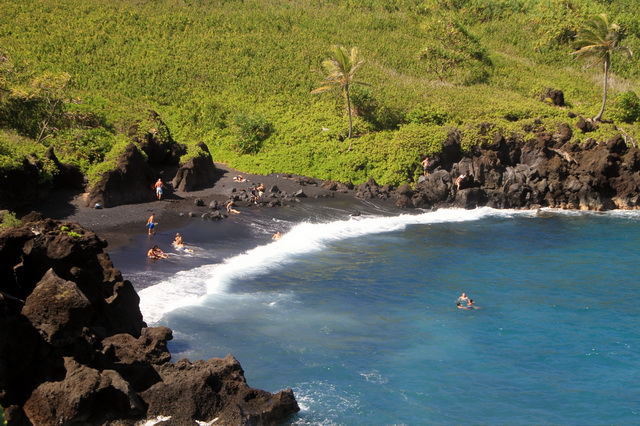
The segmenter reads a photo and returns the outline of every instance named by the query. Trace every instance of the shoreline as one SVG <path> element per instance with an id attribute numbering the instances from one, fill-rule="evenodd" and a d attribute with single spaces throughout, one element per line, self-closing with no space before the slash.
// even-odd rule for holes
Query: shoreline
<path id="1" fill-rule="evenodd" d="M 45 217 L 53 219 L 78 223 L 84 227 L 91 230 L 108 241 L 107 252 L 131 243 L 134 237 L 147 233 L 146 223 L 150 215 L 154 213 L 160 229 L 164 232 L 187 226 L 192 219 L 213 211 L 208 205 L 212 202 L 218 202 L 220 212 L 225 213 L 223 205 L 233 194 L 247 188 L 253 184 L 262 183 L 266 189 L 265 196 L 274 187 L 291 196 L 297 191 L 302 190 L 306 197 L 296 197 L 294 202 L 319 202 L 327 198 L 341 198 L 355 200 L 355 190 L 346 190 L 342 192 L 320 188 L 321 181 L 313 179 L 316 185 L 299 183 L 295 178 L 280 174 L 260 175 L 244 173 L 233 169 L 222 163 L 214 163 L 220 176 L 211 187 L 190 192 L 170 191 L 166 198 L 150 202 L 124 205 L 101 209 L 86 206 L 83 192 L 61 191 L 54 193 L 50 200 L 34 206 L 32 210 L 39 212 Z M 235 182 L 233 178 L 239 175 L 243 176 L 247 182 Z M 238 203 L 237 208 L 241 211 L 253 206 Z M 203 205 L 196 205 L 196 199 L 202 199 Z M 286 206 L 265 207 L 279 209 Z"/>

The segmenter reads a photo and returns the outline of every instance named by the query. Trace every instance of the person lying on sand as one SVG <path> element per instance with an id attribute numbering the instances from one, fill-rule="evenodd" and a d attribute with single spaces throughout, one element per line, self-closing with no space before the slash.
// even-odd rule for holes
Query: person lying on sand
<path id="1" fill-rule="evenodd" d="M 241 212 L 234 208 L 235 205 L 234 201 L 231 201 L 227 203 L 226 207 L 227 213 L 231 213 L 240 214 Z"/>
<path id="2" fill-rule="evenodd" d="M 237 175 L 239 176 L 236 176 L 232 179 L 236 182 L 243 182 L 248 181 L 241 175 Z"/>
<path id="3" fill-rule="evenodd" d="M 148 258 L 155 259 L 163 259 L 168 258 L 168 255 L 163 252 L 157 245 L 154 245 L 148 252 L 147 254 Z"/>

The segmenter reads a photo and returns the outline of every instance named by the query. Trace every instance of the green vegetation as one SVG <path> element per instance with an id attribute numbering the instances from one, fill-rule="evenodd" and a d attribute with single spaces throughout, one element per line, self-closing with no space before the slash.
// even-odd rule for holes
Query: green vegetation
<path id="1" fill-rule="evenodd" d="M 13 212 L 3 211 L 0 214 L 0 231 L 4 229 L 15 228 L 22 226 L 22 221 L 16 218 L 16 216 Z M 0 416 L 0 421 L 2 418 Z"/>
<path id="2" fill-rule="evenodd" d="M 46 166 L 44 150 L 51 146 L 62 161 L 77 163 L 93 182 L 113 165 L 127 143 L 156 125 L 147 118 L 149 109 L 158 112 L 176 140 L 189 146 L 188 156 L 198 155 L 195 143 L 205 141 L 214 159 L 244 171 L 259 173 L 286 172 L 357 183 L 373 177 L 380 183 L 399 184 L 419 177 L 422 155 L 437 153 L 451 130 L 461 133 L 465 148 L 478 143 L 488 131 L 531 137 L 532 129 L 554 131 L 559 122 L 574 122 L 567 113 L 599 118 L 602 102 L 601 69 L 586 67 L 571 54 L 581 28 L 600 14 L 608 16 L 608 28 L 615 23 L 620 44 L 640 53 L 640 2 L 633 0 L 301 0 L 294 3 L 284 0 L 108 0 L 5 0 L 0 3 L 0 131 L 0 171 L 30 161 Z M 611 109 L 594 133 L 574 135 L 575 143 L 589 136 L 602 141 L 620 131 L 637 140 L 640 133 L 638 98 L 640 73 L 637 54 L 628 60 L 614 60 L 606 70 Z M 371 86 L 350 85 L 346 114 L 344 96 L 312 96 L 311 92 L 323 84 L 317 73 L 335 45 L 358 47 L 358 78 Z M 549 88 L 563 90 L 568 107 L 554 106 L 545 96 Z"/>
<path id="3" fill-rule="evenodd" d="M 343 46 L 336 45 L 332 47 L 332 56 L 322 62 L 323 73 L 325 81 L 322 82 L 323 86 L 316 89 L 311 92 L 313 94 L 321 93 L 329 90 L 335 87 L 339 87 L 344 94 L 347 104 L 347 112 L 349 123 L 348 133 L 347 137 L 351 139 L 353 126 L 350 87 L 352 85 L 365 83 L 355 80 L 355 76 L 357 71 L 364 62 L 358 55 L 358 48 L 354 47 L 349 51 Z M 351 144 L 348 149 L 351 150 Z"/>
<path id="4" fill-rule="evenodd" d="M 83 235 L 74 231 L 73 230 L 72 232 L 68 226 L 61 226 L 60 229 L 60 235 L 65 234 L 72 238 L 79 238 Z"/>
<path id="5" fill-rule="evenodd" d="M 621 29 L 619 25 L 615 24 L 610 24 L 605 14 L 601 14 L 585 24 L 579 31 L 575 45 L 579 49 L 574 53 L 577 57 L 581 57 L 590 60 L 592 65 L 597 65 L 602 64 L 604 73 L 603 90 L 603 97 L 601 109 L 594 119 L 596 122 L 601 120 L 604 113 L 607 98 L 609 74 L 614 52 L 622 52 L 631 57 L 632 53 L 626 46 L 619 45 L 621 34 Z"/>

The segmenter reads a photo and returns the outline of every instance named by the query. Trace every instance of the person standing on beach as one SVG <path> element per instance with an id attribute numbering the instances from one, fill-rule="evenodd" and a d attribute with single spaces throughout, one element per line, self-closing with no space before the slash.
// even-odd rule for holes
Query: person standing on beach
<path id="1" fill-rule="evenodd" d="M 155 217 L 153 213 L 152 213 L 147 222 L 146 225 L 148 228 L 148 235 L 152 235 L 155 234 L 155 227 L 156 223 L 153 221 L 155 221 Z"/>
<path id="2" fill-rule="evenodd" d="M 155 184 L 154 183 L 154 187 L 156 192 L 157 199 L 160 200 L 162 199 L 163 193 L 164 185 L 161 179 L 159 178 Z"/>

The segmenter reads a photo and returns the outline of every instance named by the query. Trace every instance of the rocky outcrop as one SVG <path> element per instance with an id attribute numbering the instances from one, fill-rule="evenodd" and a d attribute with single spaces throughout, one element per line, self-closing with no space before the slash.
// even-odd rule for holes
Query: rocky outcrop
<path id="1" fill-rule="evenodd" d="M 397 206 L 404 208 L 428 208 L 451 207 L 474 208 L 480 206 L 503 208 L 527 209 L 544 207 L 587 210 L 640 209 L 640 151 L 634 146 L 628 146 L 620 135 L 600 144 L 591 138 L 582 143 L 572 143 L 572 129 L 564 123 L 555 132 L 539 132 L 533 141 L 498 135 L 465 154 L 455 133 L 450 134 L 441 154 L 434 159 L 429 174 L 421 177 L 413 187 L 403 186 L 397 189 L 379 186 L 372 180 L 358 186 L 356 196 L 365 199 L 395 199 Z"/>
<path id="2" fill-rule="evenodd" d="M 133 424 L 150 416 L 171 416 L 171 424 L 194 424 L 199 421 L 233 425 L 271 425 L 280 423 L 299 410 L 291 389 L 274 394 L 251 388 L 246 383 L 242 368 L 232 356 L 191 363 L 185 359 L 171 364 L 167 343 L 173 336 L 167 327 L 146 327 L 139 309 L 139 299 L 132 286 L 113 266 L 104 249 L 107 243 L 96 235 L 74 223 L 60 222 L 47 219 L 28 223 L 0 234 L 0 403 L 5 409 L 5 414 L 11 425 L 98 424 L 113 422 L 123 425 Z"/>
<path id="3" fill-rule="evenodd" d="M 190 191 L 207 187 L 212 186 L 215 182 L 217 175 L 217 171 L 210 153 L 207 147 L 203 142 L 199 142 L 197 146 L 200 150 L 200 154 L 191 158 L 178 169 L 172 183 L 174 189 L 181 191 Z"/>
<path id="4" fill-rule="evenodd" d="M 147 157 L 149 165 L 153 167 L 172 166 L 177 166 L 182 155 L 186 154 L 187 150 L 186 146 L 178 143 L 174 140 L 168 127 L 162 120 L 157 112 L 153 111 L 149 111 L 149 116 L 147 121 L 141 120 L 133 125 L 129 131 L 129 135 L 140 147 Z"/>
<path id="5" fill-rule="evenodd" d="M 61 163 L 55 154 L 54 150 L 50 146 L 45 153 L 45 157 L 53 163 L 58 172 L 53 179 L 53 183 L 56 188 L 63 188 L 82 189 L 84 186 L 84 176 L 78 166 L 66 163 Z"/>
<path id="6" fill-rule="evenodd" d="M 87 199 L 89 206 L 93 206 L 97 203 L 104 207 L 112 207 L 117 205 L 139 203 L 152 201 L 156 198 L 153 186 L 158 177 L 158 173 L 148 164 L 145 158 L 135 144 L 130 143 L 117 160 L 117 168 L 103 174 L 98 182 L 91 188 Z"/>
<path id="7" fill-rule="evenodd" d="M 19 168 L 10 169 L 0 174 L 0 209 L 5 209 L 14 211 L 30 204 L 34 203 L 41 197 L 42 189 L 39 185 L 40 173 L 38 167 L 30 161 L 25 160 Z"/>
<path id="8" fill-rule="evenodd" d="M 82 188 L 84 177 L 77 166 L 61 163 L 50 147 L 45 154 L 45 160 L 37 158 L 33 154 L 23 160 L 21 165 L 16 168 L 3 170 L 0 174 L 0 210 L 5 209 L 13 211 L 17 211 L 44 200 L 49 195 L 52 188 Z M 54 168 L 45 167 L 46 159 L 52 162 Z"/>

